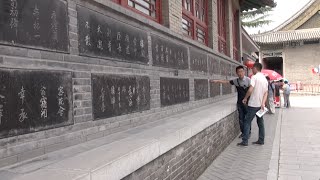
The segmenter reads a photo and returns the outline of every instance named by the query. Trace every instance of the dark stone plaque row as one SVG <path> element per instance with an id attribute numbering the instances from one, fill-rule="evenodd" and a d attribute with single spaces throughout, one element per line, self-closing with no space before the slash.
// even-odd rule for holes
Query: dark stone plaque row
<path id="1" fill-rule="evenodd" d="M 220 61 L 221 75 L 226 76 L 230 76 L 231 74 L 231 67 L 229 63 L 222 61 Z"/>
<path id="2" fill-rule="evenodd" d="M 220 94 L 220 84 L 218 83 L 210 83 L 210 97 L 213 97 L 221 95 Z"/>
<path id="3" fill-rule="evenodd" d="M 221 71 L 220 66 L 220 60 L 219 60 L 216 58 L 209 56 L 209 71 L 210 75 L 217 74 L 215 75 L 219 75 L 221 74 L 220 69 Z"/>
<path id="4" fill-rule="evenodd" d="M 68 24 L 67 5 L 65 1 L 61 0 L 1 0 L 0 5 L 0 43 L 16 46 L 24 46 L 24 45 L 36 47 L 61 51 L 68 51 L 69 38 L 68 37 Z"/>
<path id="5" fill-rule="evenodd" d="M 232 85 L 228 84 L 222 84 L 222 94 L 225 95 L 233 93 L 232 92 Z"/>
<path id="6" fill-rule="evenodd" d="M 143 76 L 126 76 L 118 75 L 96 74 L 92 74 L 92 85 L 93 107 L 93 111 L 94 119 L 107 118 L 141 111 L 150 109 L 150 81 L 149 77 Z"/>
<path id="7" fill-rule="evenodd" d="M 115 58 L 127 61 L 143 63 L 148 63 L 148 41 L 146 32 L 125 24 L 117 20 L 96 12 L 80 6 L 77 7 L 78 17 L 79 43 L 79 51 L 81 55 L 97 56 L 102 57 L 108 57 Z"/>
<path id="8" fill-rule="evenodd" d="M 72 115 L 72 78 L 70 72 L 66 72 L 34 70 L 2 69 L 0 71 L 0 138 L 44 130 L 73 124 Z"/>
<path id="9" fill-rule="evenodd" d="M 236 77 L 237 76 L 236 69 L 238 65 L 233 65 L 232 64 L 231 69 L 232 76 Z"/>
<path id="10" fill-rule="evenodd" d="M 171 68 L 180 69 L 187 69 L 189 68 L 188 61 L 187 48 L 181 45 L 172 42 L 163 38 L 161 38 L 155 35 L 151 35 L 152 41 L 152 51 L 153 65 L 158 66 Z"/>
<path id="11" fill-rule="evenodd" d="M 181 103 L 188 102 L 189 100 L 189 79 L 188 79 L 166 78 L 162 77 L 160 79 L 160 93 L 161 105 L 163 106 L 167 106 Z"/>
<path id="12" fill-rule="evenodd" d="M 208 98 L 208 80 L 206 79 L 195 79 L 194 82 L 195 96 L 195 100 L 199 100 L 203 99 Z"/>
<path id="13" fill-rule="evenodd" d="M 191 70 L 194 71 L 205 72 L 209 71 L 207 69 L 207 55 L 203 52 L 195 50 L 192 48 L 191 47 L 190 52 Z"/>

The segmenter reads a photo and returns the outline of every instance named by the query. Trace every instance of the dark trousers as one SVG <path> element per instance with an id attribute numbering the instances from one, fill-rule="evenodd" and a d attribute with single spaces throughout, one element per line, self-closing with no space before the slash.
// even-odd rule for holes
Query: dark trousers
<path id="1" fill-rule="evenodd" d="M 237 108 L 239 116 L 239 122 L 241 133 L 244 134 L 244 122 L 245 116 L 247 113 L 247 106 L 242 103 L 237 103 Z"/>
<path id="2" fill-rule="evenodd" d="M 259 129 L 259 137 L 258 141 L 264 143 L 265 132 L 264 123 L 263 117 L 259 118 L 256 114 L 260 109 L 260 107 L 252 107 L 248 106 L 247 111 L 247 113 L 244 120 L 244 135 L 242 139 L 242 140 L 244 143 L 248 143 L 249 135 L 251 127 L 251 124 L 254 117 L 256 116 Z"/>

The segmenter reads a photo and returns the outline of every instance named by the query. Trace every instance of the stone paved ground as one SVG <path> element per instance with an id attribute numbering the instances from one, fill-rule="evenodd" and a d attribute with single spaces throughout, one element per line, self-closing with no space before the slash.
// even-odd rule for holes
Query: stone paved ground
<path id="1" fill-rule="evenodd" d="M 282 120 L 281 133 L 280 149 L 279 172 L 279 180 L 320 180 L 320 96 L 314 97 L 298 97 L 291 99 L 295 107 L 284 111 Z"/>
<path id="2" fill-rule="evenodd" d="M 272 180 L 320 180 L 320 96 L 315 97 L 292 97 L 292 109 L 278 109 L 275 115 L 265 115 L 266 137 L 264 146 L 252 145 L 250 143 L 248 147 L 239 147 L 235 145 L 242 140 L 237 138 L 226 149 L 212 164 L 198 180 L 215 180 L 226 179 L 261 180 L 265 179 Z M 250 142 L 257 140 L 258 128 L 254 119 L 252 126 L 252 135 Z"/>

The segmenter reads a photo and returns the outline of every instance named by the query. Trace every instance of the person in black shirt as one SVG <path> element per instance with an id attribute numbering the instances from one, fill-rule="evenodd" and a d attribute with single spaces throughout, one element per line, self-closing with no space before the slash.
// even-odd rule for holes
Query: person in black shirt
<path id="1" fill-rule="evenodd" d="M 250 78 L 246 77 L 245 75 L 245 71 L 243 66 L 240 66 L 236 67 L 236 72 L 238 76 L 238 78 L 231 80 L 213 80 L 209 82 L 218 83 L 222 83 L 226 84 L 230 83 L 230 84 L 235 86 L 237 90 L 238 97 L 237 102 L 237 107 L 239 115 L 239 121 L 240 129 L 242 134 L 238 137 L 241 138 L 243 135 L 244 131 L 244 126 L 243 121 L 244 123 L 244 118 L 247 112 L 247 107 L 246 105 L 242 103 L 242 101 L 246 94 L 249 88 L 250 84 Z M 251 127 L 250 130 L 251 132 Z"/>

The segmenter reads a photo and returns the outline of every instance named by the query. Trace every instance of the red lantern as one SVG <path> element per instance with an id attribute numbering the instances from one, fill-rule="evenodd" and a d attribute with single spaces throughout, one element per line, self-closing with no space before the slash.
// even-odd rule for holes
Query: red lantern
<path id="1" fill-rule="evenodd" d="M 246 60 L 244 64 L 245 65 L 250 69 L 252 69 L 255 62 L 251 60 Z"/>

